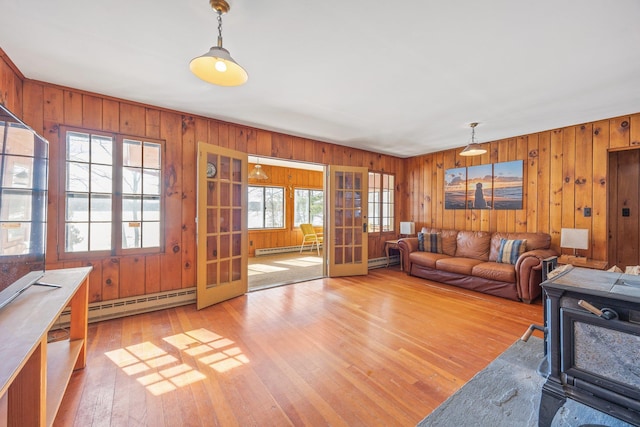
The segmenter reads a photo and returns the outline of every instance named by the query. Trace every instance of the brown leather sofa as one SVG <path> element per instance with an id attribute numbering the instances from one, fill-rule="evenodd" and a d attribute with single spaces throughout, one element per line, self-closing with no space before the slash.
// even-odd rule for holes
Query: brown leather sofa
<path id="1" fill-rule="evenodd" d="M 398 243 L 404 270 L 407 274 L 523 302 L 530 303 L 541 295 L 542 260 L 559 254 L 550 248 L 551 238 L 547 233 L 522 233 L 467 231 L 423 228 L 422 233 L 440 233 L 442 240 L 442 253 L 435 253 L 418 250 L 418 237 L 400 239 Z M 526 239 L 525 252 L 520 255 L 514 264 L 497 262 L 501 239 L 514 240 Z"/>

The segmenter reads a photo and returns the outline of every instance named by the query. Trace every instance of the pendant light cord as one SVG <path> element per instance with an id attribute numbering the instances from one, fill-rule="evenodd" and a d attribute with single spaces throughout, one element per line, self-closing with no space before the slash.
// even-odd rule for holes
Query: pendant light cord
<path id="1" fill-rule="evenodd" d="M 217 18 L 218 22 L 218 47 L 222 47 L 222 12 L 221 10 L 217 10 L 217 14 L 218 14 Z"/>

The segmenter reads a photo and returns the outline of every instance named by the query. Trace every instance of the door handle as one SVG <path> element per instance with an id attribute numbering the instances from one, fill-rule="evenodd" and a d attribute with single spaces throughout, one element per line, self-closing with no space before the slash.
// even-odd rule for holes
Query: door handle
<path id="1" fill-rule="evenodd" d="M 367 223 L 363 223 L 363 233 L 367 233 Z"/>

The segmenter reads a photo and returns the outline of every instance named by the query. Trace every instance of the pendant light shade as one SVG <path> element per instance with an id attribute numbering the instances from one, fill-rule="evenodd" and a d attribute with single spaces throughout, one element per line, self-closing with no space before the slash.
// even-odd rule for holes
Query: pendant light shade
<path id="1" fill-rule="evenodd" d="M 479 144 L 475 142 L 475 128 L 479 123 L 475 122 L 470 124 L 471 129 L 472 127 L 472 132 L 471 141 L 460 154 L 460 156 L 473 156 L 485 154 L 488 151 Z"/>
<path id="2" fill-rule="evenodd" d="M 252 179 L 256 179 L 263 180 L 268 179 L 268 176 L 262 168 L 260 164 L 256 164 L 253 169 L 252 169 L 248 175 L 248 178 Z"/>
<path id="3" fill-rule="evenodd" d="M 227 50 L 221 47 L 214 46 L 206 53 L 192 60 L 190 64 L 190 70 L 198 77 L 206 82 L 222 86 L 238 86 L 244 84 L 248 79 L 248 74 L 243 68 L 234 61 Z"/>
<path id="4" fill-rule="evenodd" d="M 206 82 L 222 86 L 238 86 L 244 84 L 248 79 L 248 74 L 231 56 L 228 50 L 224 49 L 222 43 L 222 21 L 221 14 L 229 11 L 229 4 L 224 0 L 210 0 L 211 7 L 218 13 L 218 35 L 217 46 L 213 46 L 207 53 L 193 59 L 190 63 L 190 70 L 198 77 Z"/>

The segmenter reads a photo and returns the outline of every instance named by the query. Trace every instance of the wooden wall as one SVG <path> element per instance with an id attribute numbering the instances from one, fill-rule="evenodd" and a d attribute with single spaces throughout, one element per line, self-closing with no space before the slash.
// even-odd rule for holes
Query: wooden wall
<path id="1" fill-rule="evenodd" d="M 0 48 L 0 101 L 50 142 L 51 159 L 48 221 L 47 268 L 57 268 L 90 265 L 94 267 L 90 282 L 90 301 L 94 302 L 185 288 L 195 286 L 196 268 L 196 170 L 191 166 L 195 163 L 197 142 L 201 141 L 254 155 L 316 163 L 366 167 L 370 170 L 396 174 L 396 182 L 403 182 L 402 159 L 395 157 L 233 124 L 54 85 L 25 79 Z M 63 125 L 114 132 L 135 136 L 166 140 L 164 192 L 165 196 L 165 253 L 145 256 L 138 255 L 100 259 L 90 258 L 63 262 L 57 259 L 57 242 L 63 239 L 57 235 L 57 221 L 63 207 L 58 205 L 58 169 L 63 163 L 59 153 L 59 128 Z M 382 253 L 382 244 L 389 236 L 369 235 L 370 254 Z M 396 218 L 403 218 L 401 206 L 396 207 Z"/>
<path id="2" fill-rule="evenodd" d="M 419 156 L 406 160 L 406 180 L 401 189 L 406 211 L 411 220 L 415 221 L 417 230 L 424 226 L 458 229 L 494 231 L 538 231 L 550 233 L 554 247 L 559 250 L 560 230 L 564 227 L 586 228 L 590 230 L 591 249 L 582 253 L 591 258 L 607 260 L 607 164 L 609 151 L 640 146 L 640 113 L 546 131 L 482 144 L 489 151 L 484 155 L 467 158 L 458 155 L 462 148 Z M 523 210 L 444 210 L 444 170 L 452 168 L 508 161 L 524 160 Z M 585 207 L 592 207 L 592 217 L 584 217 L 583 211 Z"/>
<path id="3" fill-rule="evenodd" d="M 261 164 L 262 168 L 269 178 L 264 180 L 249 179 L 249 185 L 279 186 L 285 188 L 285 228 L 269 230 L 249 230 L 248 234 L 249 242 L 249 255 L 253 257 L 256 249 L 292 246 L 300 245 L 302 238 L 302 234 L 299 227 L 294 227 L 294 215 L 293 192 L 296 188 L 311 189 L 323 189 L 323 182 L 324 174 L 320 171 L 310 171 L 301 169 L 280 167 Z M 249 163 L 249 171 L 251 171 L 254 165 Z M 316 231 L 321 232 L 321 226 Z"/>
<path id="4" fill-rule="evenodd" d="M 596 259 L 607 259 L 607 164 L 609 151 L 640 146 L 640 114 L 607 119 L 486 143 L 488 154 L 467 159 L 458 155 L 461 148 L 404 159 L 218 121 L 25 79 L 0 48 L 0 100 L 50 141 L 52 148 L 52 165 L 58 164 L 58 127 L 64 125 L 111 131 L 166 140 L 166 253 L 157 255 L 89 259 L 66 262 L 56 261 L 56 227 L 49 227 L 47 261 L 51 267 L 93 264 L 90 295 L 91 302 L 195 286 L 195 171 L 189 166 L 195 163 L 196 142 L 201 141 L 261 156 L 328 164 L 359 166 L 396 175 L 396 200 L 400 200 L 395 213 L 398 221 L 414 220 L 418 230 L 425 225 L 447 228 L 498 231 L 543 231 L 551 234 L 554 246 L 558 249 L 561 227 L 589 228 L 592 246 L 586 255 Z M 524 159 L 524 209 L 512 211 L 478 210 L 444 210 L 444 171 L 449 168 L 516 160 Z M 51 166 L 49 224 L 56 224 L 59 212 L 56 168 Z M 371 257 L 381 256 L 384 240 L 396 237 L 392 235 L 369 235 L 369 252 Z M 592 216 L 587 218 L 582 215 L 584 207 L 592 207 Z"/>

